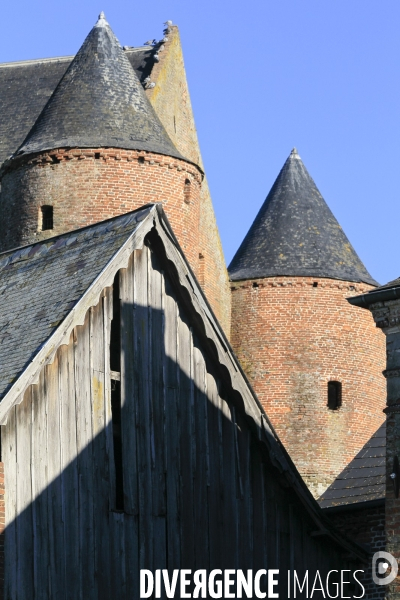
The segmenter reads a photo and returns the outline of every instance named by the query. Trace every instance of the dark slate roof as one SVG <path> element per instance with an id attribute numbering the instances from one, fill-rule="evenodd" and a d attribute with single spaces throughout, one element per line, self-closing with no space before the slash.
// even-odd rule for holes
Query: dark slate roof
<path id="1" fill-rule="evenodd" d="M 149 213 L 151 206 L 86 228 L 52 238 L 42 242 L 0 254 L 0 400 L 11 386 L 83 294 L 126 240 Z"/>
<path id="2" fill-rule="evenodd" d="M 378 285 L 366 270 L 334 216 L 321 195 L 295 149 L 294 149 L 285 163 L 256 218 L 228 268 L 231 280 L 242 280 L 278 276 L 305 276 L 329 278 L 354 282 L 363 282 L 373 285 Z"/>
<path id="3" fill-rule="evenodd" d="M 121 46 L 104 17 L 101 14 L 99 20 L 90 32 L 78 53 L 70 65 L 24 141 L 17 151 L 17 154 L 27 154 L 56 148 L 79 147 L 114 147 L 149 151 L 179 158 L 183 158 L 174 146 L 149 101 L 142 86 Z"/>
<path id="4" fill-rule="evenodd" d="M 380 500 L 385 498 L 385 488 L 386 472 L 385 468 L 386 450 L 386 421 L 375 433 L 356 456 L 336 479 L 333 483 L 320 498 L 318 502 L 322 508 L 330 508 L 339 506 L 356 504 L 374 500 Z"/>
<path id="5" fill-rule="evenodd" d="M 0 64 L 0 164 L 18 149 L 24 140 L 47 102 L 72 61 L 73 57 L 64 57 Z M 150 75 L 154 62 L 152 56 L 155 50 L 147 47 L 126 49 L 125 53 L 130 63 L 141 82 Z"/>

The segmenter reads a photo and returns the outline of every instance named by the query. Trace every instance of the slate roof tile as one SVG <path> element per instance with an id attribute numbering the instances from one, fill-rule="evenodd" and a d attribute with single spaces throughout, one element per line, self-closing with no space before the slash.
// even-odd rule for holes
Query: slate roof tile
<path id="1" fill-rule="evenodd" d="M 37 244 L 0 254 L 0 399 L 6 394 L 11 385 L 20 375 L 42 346 L 123 244 L 151 210 L 149 206 L 102 223 L 46 240 Z"/>
<path id="2" fill-rule="evenodd" d="M 361 282 L 378 285 L 365 268 L 313 181 L 295 149 L 294 149 L 285 163 L 257 216 L 228 268 L 230 277 L 233 281 L 276 276 L 304 276 L 329 278 L 354 282 Z"/>
<path id="3" fill-rule="evenodd" d="M 24 140 L 74 58 L 73 56 L 31 60 L 12 63 L 0 63 L 0 165 L 12 154 L 17 150 Z M 150 75 L 154 63 L 153 56 L 155 48 L 140 47 L 125 49 L 125 55 L 141 83 Z"/>
<path id="4" fill-rule="evenodd" d="M 375 433 L 356 456 L 335 480 L 319 499 L 318 502 L 322 508 L 330 508 L 337 506 L 349 505 L 372 500 L 379 500 L 385 498 L 386 466 L 386 423 L 384 423 Z"/>
<path id="5" fill-rule="evenodd" d="M 178 158 L 183 158 L 173 144 L 146 95 L 142 86 L 120 44 L 102 13 L 73 60 L 24 141 L 17 151 L 17 155 L 34 153 L 57 148 L 86 148 L 111 147 L 149 151 Z"/>

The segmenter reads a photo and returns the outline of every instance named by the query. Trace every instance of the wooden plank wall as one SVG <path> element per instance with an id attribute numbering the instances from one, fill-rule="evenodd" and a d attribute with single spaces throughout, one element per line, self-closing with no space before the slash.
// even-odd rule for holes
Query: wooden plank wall
<path id="1" fill-rule="evenodd" d="M 111 289 L 105 289 L 98 305 L 89 311 L 84 325 L 75 329 L 68 346 L 61 347 L 54 362 L 42 370 L 39 383 L 28 390 L 21 403 L 13 409 L 1 434 L 6 480 L 6 600 L 139 599 L 139 569 L 286 568 L 295 565 L 310 569 L 340 568 L 337 549 L 326 540 L 310 536 L 313 525 L 289 487 L 282 487 L 239 407 L 223 394 L 196 335 L 155 255 L 146 247 L 133 255 L 128 268 L 120 272 L 121 324 L 121 383 L 124 511 L 115 511 L 115 481 L 111 406 L 109 353 L 113 295 Z"/>

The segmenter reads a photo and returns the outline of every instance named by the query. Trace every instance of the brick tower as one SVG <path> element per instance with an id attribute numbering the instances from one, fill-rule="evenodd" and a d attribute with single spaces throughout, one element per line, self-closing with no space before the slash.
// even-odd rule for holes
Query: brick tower
<path id="1" fill-rule="evenodd" d="M 262 207 L 228 269 L 232 283 L 232 344 L 265 409 L 301 474 L 314 495 L 319 496 L 367 441 L 382 422 L 385 399 L 385 384 L 381 373 L 385 365 L 384 335 L 375 328 L 371 316 L 349 305 L 345 297 L 372 290 L 377 284 L 366 270 L 317 188 L 294 148 L 287 160 Z"/>
<path id="2" fill-rule="evenodd" d="M 200 190 L 203 173 L 199 167 L 179 153 L 154 110 L 128 59 L 102 13 L 22 144 L 1 169 L 0 222 L 0 241 L 2 250 L 26 244 L 100 221 L 132 210 L 150 202 L 162 202 L 179 241 L 195 273 L 199 272 L 199 253 Z"/>

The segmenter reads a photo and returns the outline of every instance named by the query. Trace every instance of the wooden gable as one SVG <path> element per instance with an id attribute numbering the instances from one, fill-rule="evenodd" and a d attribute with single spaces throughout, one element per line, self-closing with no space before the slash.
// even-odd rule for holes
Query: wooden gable
<path id="1" fill-rule="evenodd" d="M 103 289 L 97 302 L 87 310 L 83 324 L 74 326 L 66 343 L 58 347 L 49 363 L 42 367 L 36 384 L 30 385 L 8 413 L 8 421 L 1 429 L 6 481 L 6 598 L 47 598 L 124 599 L 139 598 L 139 569 L 282 569 L 326 571 L 343 568 L 343 552 L 358 550 L 342 543 L 329 528 L 300 480 L 248 386 L 228 346 L 166 226 L 155 228 L 149 226 L 146 241 L 130 253 L 123 268 L 115 261 L 114 281 Z M 280 595 L 286 597 L 286 577 L 281 578 Z"/>

